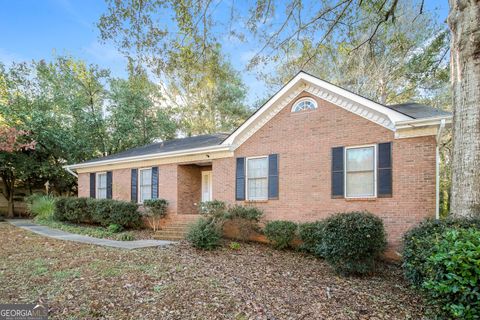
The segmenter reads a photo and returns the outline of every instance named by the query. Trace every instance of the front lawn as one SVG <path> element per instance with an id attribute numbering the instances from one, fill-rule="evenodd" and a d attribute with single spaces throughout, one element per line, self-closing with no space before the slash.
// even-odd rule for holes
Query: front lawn
<path id="1" fill-rule="evenodd" d="M 32 303 L 40 299 L 48 301 L 53 319 L 90 319 L 95 318 L 118 319 L 409 319 L 420 319 L 423 314 L 422 299 L 409 289 L 402 277 L 401 271 L 397 266 L 385 265 L 377 275 L 363 278 L 342 278 L 334 274 L 326 263 L 315 258 L 290 251 L 276 251 L 260 244 L 242 244 L 240 250 L 231 250 L 228 246 L 212 252 L 199 251 L 184 243 L 164 248 L 153 248 L 129 251 L 50 239 L 14 227 L 6 223 L 0 223 L 0 302 L 5 303 Z"/>

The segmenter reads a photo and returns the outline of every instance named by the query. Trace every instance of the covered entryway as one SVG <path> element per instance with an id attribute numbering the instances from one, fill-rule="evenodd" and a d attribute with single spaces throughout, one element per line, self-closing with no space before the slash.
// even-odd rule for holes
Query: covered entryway
<path id="1" fill-rule="evenodd" d="M 177 180 L 178 192 L 177 197 L 178 201 L 177 212 L 179 214 L 197 214 L 200 202 L 212 200 L 212 182 L 213 178 L 212 169 L 212 162 L 202 162 L 200 163 L 184 164 L 178 165 L 177 176 Z"/>

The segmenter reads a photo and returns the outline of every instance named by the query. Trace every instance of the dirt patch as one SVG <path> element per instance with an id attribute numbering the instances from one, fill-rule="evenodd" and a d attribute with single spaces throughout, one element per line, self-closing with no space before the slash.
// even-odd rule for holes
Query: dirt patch
<path id="1" fill-rule="evenodd" d="M 295 252 L 273 250 L 261 244 L 242 244 L 240 250 L 232 250 L 225 246 L 217 251 L 205 252 L 196 250 L 184 243 L 164 248 L 156 248 L 128 251 L 60 241 L 39 236 L 0 222 L 0 300 L 4 303 L 31 303 L 41 300 L 47 302 L 51 310 L 51 319 L 79 318 L 84 319 L 410 319 L 420 319 L 424 313 L 420 297 L 408 288 L 397 266 L 384 265 L 376 276 L 361 278 L 340 278 L 321 260 Z"/>

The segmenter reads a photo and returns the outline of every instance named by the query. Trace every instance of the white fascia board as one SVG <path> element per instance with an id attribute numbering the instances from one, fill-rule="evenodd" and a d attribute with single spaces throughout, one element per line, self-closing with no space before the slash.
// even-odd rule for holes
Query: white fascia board
<path id="1" fill-rule="evenodd" d="M 402 129 L 419 127 L 434 126 L 438 126 L 442 123 L 442 119 L 446 125 L 450 125 L 452 122 L 452 116 L 437 116 L 439 117 L 434 117 L 418 119 L 413 119 L 405 121 L 400 121 L 395 123 L 396 130 L 397 129 Z"/>
<path id="2" fill-rule="evenodd" d="M 369 108 L 385 115 L 390 119 L 392 123 L 399 121 L 403 121 L 408 120 L 412 118 L 394 110 L 361 96 L 337 86 L 317 78 L 311 75 L 305 73 L 301 73 L 303 79 L 327 90 L 349 99 Z"/>
<path id="3" fill-rule="evenodd" d="M 230 150 L 229 146 L 218 145 L 218 146 L 198 148 L 183 150 L 145 155 L 128 157 L 115 159 L 101 160 L 92 162 L 76 164 L 69 165 L 63 166 L 64 169 L 69 170 L 82 168 L 86 168 L 96 166 L 122 163 L 129 162 L 145 160 L 160 159 L 164 158 L 184 156 L 200 154 L 205 153 L 228 151 Z"/>

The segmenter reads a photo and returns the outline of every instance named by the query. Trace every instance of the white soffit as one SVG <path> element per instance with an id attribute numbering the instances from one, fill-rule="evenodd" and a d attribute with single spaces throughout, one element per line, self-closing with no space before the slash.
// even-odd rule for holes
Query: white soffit
<path id="1" fill-rule="evenodd" d="M 307 92 L 346 110 L 395 132 L 395 122 L 402 121 L 412 120 L 412 118 L 375 102 L 317 78 L 303 72 L 300 72 L 252 116 L 246 121 L 222 143 L 225 145 L 230 145 L 232 149 L 236 149 L 269 121 L 285 107 L 290 103 L 303 91 Z"/>

